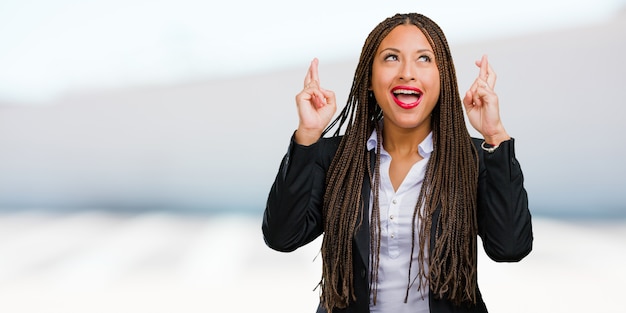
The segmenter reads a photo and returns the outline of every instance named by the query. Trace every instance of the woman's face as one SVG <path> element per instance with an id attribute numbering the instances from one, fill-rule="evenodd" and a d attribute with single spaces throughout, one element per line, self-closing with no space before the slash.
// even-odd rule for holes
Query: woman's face
<path id="1" fill-rule="evenodd" d="M 372 73 L 371 88 L 379 105 L 383 111 L 385 127 L 395 127 L 408 130 L 417 128 L 429 132 L 431 127 L 430 122 L 430 115 L 438 100 L 440 92 L 440 86 L 439 71 L 435 62 L 433 49 L 423 33 L 415 25 L 398 25 L 381 42 L 375 55 L 372 67 Z"/>

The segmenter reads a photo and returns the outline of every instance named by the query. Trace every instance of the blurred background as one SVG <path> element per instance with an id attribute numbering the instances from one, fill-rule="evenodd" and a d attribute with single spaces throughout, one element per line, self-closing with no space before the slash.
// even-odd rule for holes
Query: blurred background
<path id="1" fill-rule="evenodd" d="M 626 124 L 622 122 L 626 109 L 623 90 L 626 86 L 626 0 L 534 0 L 510 3 L 495 0 L 397 1 L 390 5 L 380 1 L 232 1 L 219 4 L 207 1 L 73 0 L 2 0 L 0 8 L 0 312 L 239 312 L 245 310 L 284 312 L 316 310 L 318 290 L 313 290 L 321 277 L 318 241 L 288 255 L 265 248 L 260 229 L 265 199 L 297 121 L 294 98 L 300 90 L 310 59 L 319 57 L 321 85 L 336 92 L 339 104 L 345 103 L 362 44 L 375 24 L 398 12 L 421 12 L 435 20 L 446 33 L 455 61 L 462 95 L 479 73 L 473 62 L 486 53 L 498 76 L 497 88 L 505 127 L 516 140 L 517 156 L 524 170 L 535 231 L 535 250 L 520 264 L 496 264 L 481 255 L 479 283 L 491 312 L 620 312 L 620 289 L 626 273 L 620 262 L 626 255 Z"/>

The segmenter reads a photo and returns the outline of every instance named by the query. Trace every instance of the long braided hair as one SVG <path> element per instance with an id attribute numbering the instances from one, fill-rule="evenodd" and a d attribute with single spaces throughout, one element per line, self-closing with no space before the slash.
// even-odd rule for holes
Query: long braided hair
<path id="1" fill-rule="evenodd" d="M 323 206 L 324 214 L 324 238 L 322 244 L 323 270 L 321 283 L 321 301 L 329 313 L 335 308 L 345 308 L 356 298 L 353 283 L 353 240 L 356 230 L 366 214 L 368 205 L 362 197 L 362 184 L 367 177 L 372 182 L 373 202 L 370 223 L 370 291 L 375 302 L 380 248 L 380 217 L 378 203 L 380 148 L 376 150 L 375 171 L 370 170 L 370 157 L 365 145 L 373 130 L 377 129 L 382 116 L 382 111 L 369 89 L 374 57 L 380 43 L 394 27 L 402 24 L 415 25 L 424 33 L 435 53 L 435 60 L 440 73 L 441 90 L 438 102 L 432 112 L 433 151 L 428 164 L 423 184 L 413 216 L 413 225 L 421 225 L 417 231 L 413 226 L 412 259 L 417 244 L 419 268 L 417 275 L 419 280 L 418 289 L 427 285 L 436 298 L 446 298 L 456 304 L 476 302 L 477 233 L 476 206 L 478 171 L 477 153 L 466 127 L 451 53 L 443 32 L 435 22 L 420 14 L 395 14 L 377 25 L 368 36 L 362 50 L 346 105 L 337 118 L 325 129 L 324 134 L 335 128 L 334 136 L 339 136 L 343 128 L 344 134 L 328 172 Z M 410 267 L 406 295 L 416 278 L 411 276 Z M 438 224 L 432 226 L 433 216 L 439 208 Z M 431 227 L 435 238 L 434 246 L 430 244 Z"/>

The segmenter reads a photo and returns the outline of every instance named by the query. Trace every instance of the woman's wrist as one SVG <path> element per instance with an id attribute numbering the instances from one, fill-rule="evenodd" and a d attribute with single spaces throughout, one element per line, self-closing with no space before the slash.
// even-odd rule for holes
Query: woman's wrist
<path id="1" fill-rule="evenodd" d="M 298 128 L 295 133 L 294 135 L 294 139 L 296 143 L 304 146 L 308 146 L 318 141 L 323 131 Z"/>
<path id="2" fill-rule="evenodd" d="M 494 135 L 488 136 L 484 136 L 484 138 L 485 142 L 491 146 L 497 147 L 498 146 L 503 142 L 511 139 L 511 138 L 506 132 L 502 132 Z"/>

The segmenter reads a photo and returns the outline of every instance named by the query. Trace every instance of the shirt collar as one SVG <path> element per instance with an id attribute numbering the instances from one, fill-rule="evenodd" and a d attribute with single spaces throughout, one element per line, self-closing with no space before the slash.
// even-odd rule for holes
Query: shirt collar
<path id="1" fill-rule="evenodd" d="M 428 158 L 433 151 L 432 130 L 418 146 L 418 151 L 420 155 L 424 158 Z M 367 150 L 370 151 L 375 150 L 377 146 L 378 140 L 377 133 L 374 129 L 372 133 L 367 142 Z M 382 144 L 381 147 L 382 149 Z"/>

